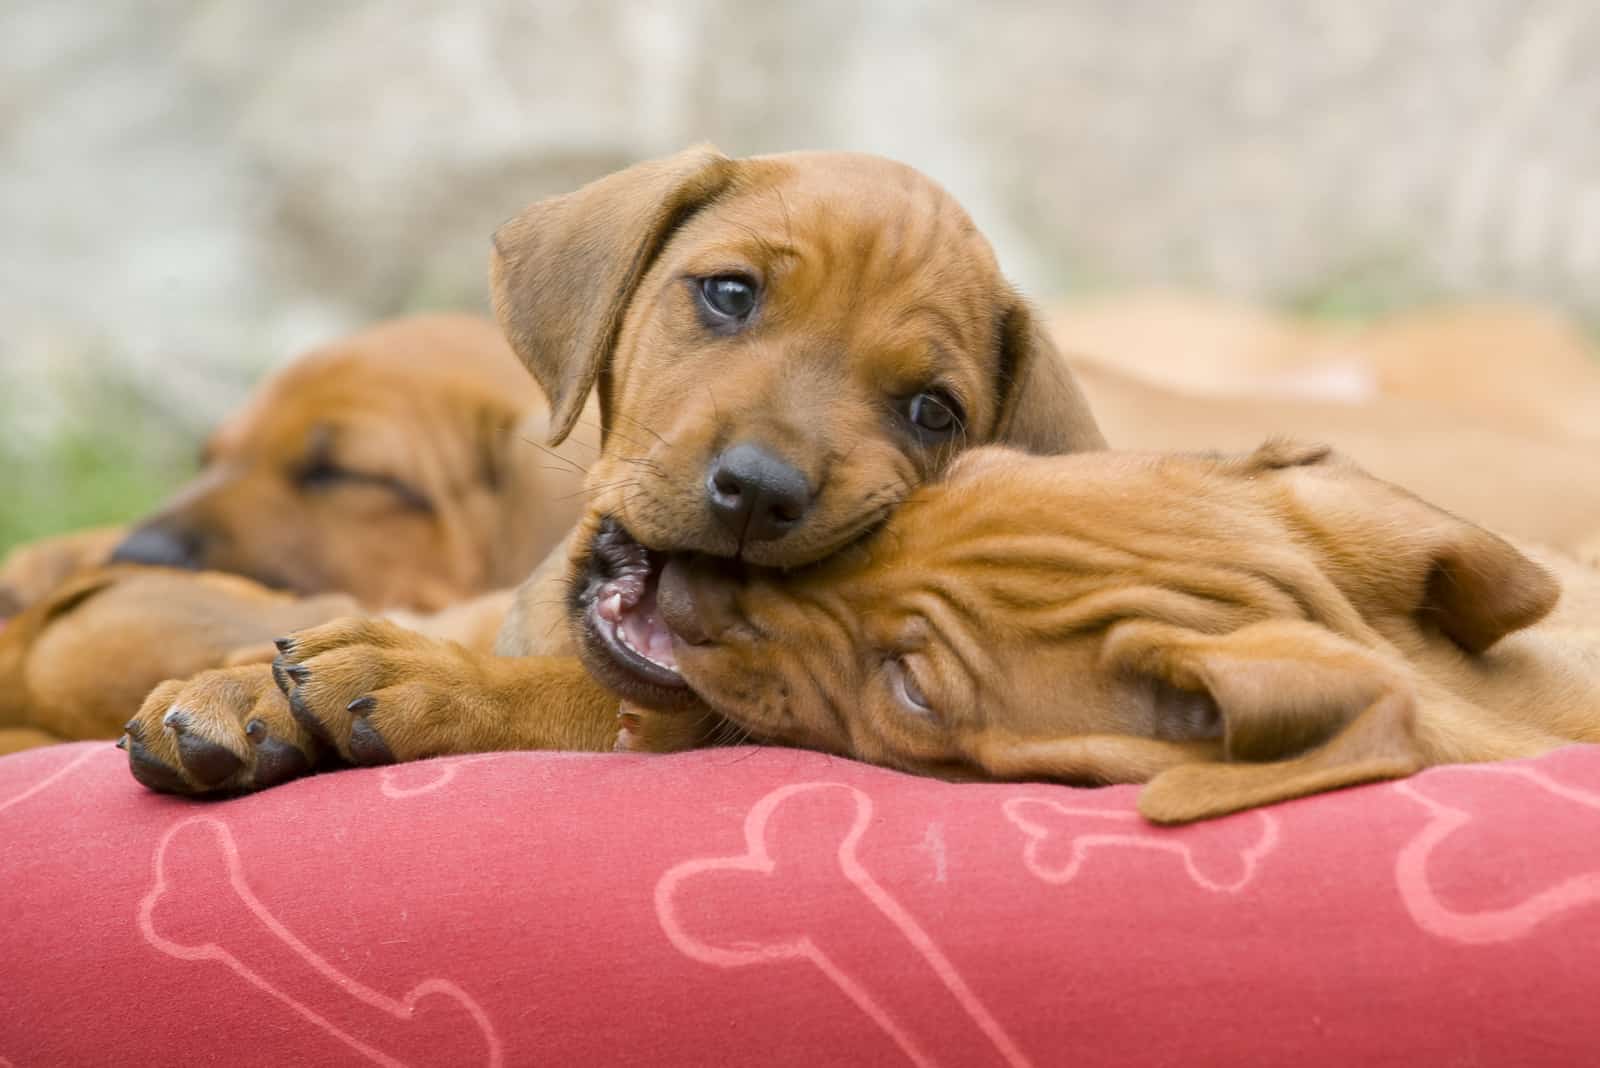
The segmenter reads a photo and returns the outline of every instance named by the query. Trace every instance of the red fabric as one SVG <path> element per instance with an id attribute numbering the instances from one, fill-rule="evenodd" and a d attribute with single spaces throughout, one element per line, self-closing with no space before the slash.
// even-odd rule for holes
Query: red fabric
<path id="1" fill-rule="evenodd" d="M 947 785 L 793 750 L 720 750 L 665 757 L 498 754 L 320 776 L 242 799 L 199 805 L 142 790 L 108 743 L 31 751 L 0 760 L 0 1065 L 35 1065 L 652 1064 L 785 1065 L 884 1064 L 1569 1065 L 1595 1063 L 1600 1034 L 1600 747 L 1574 747 L 1528 763 L 1434 769 L 1406 782 L 1356 789 L 1185 829 L 1155 830 L 1132 815 L 1133 789 L 1078 790 L 1042 785 Z"/>

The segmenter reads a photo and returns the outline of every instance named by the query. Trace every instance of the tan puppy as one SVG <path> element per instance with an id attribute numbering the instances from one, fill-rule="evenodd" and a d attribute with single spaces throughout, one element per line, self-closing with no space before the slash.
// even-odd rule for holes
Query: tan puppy
<path id="1" fill-rule="evenodd" d="M 1452 412 L 1494 430 L 1547 438 L 1600 439 L 1600 349 L 1573 323 L 1548 310 L 1514 303 L 1443 305 L 1358 324 L 1301 320 L 1244 302 L 1174 292 L 1136 292 L 1063 301 L 1049 308 L 1048 322 L 1055 340 L 1065 349 L 1164 387 L 1205 395 L 1299 398 L 1360 403 L 1383 397 L 1407 400 L 1423 407 L 1424 418 Z"/>
<path id="2" fill-rule="evenodd" d="M 1165 389 L 1089 361 L 1074 360 L 1076 376 L 1108 436 L 1120 448 L 1157 451 L 1208 449 L 1246 450 L 1270 436 L 1285 434 L 1327 441 L 1379 477 L 1395 482 L 1445 508 L 1506 535 L 1579 553 L 1600 549 L 1600 479 L 1595 475 L 1600 449 L 1590 443 L 1517 433 L 1483 424 L 1461 415 L 1383 396 L 1358 406 L 1289 398 L 1270 400 L 1217 396 L 1205 398 Z"/>
<path id="3" fill-rule="evenodd" d="M 672 666 L 710 706 L 754 735 L 944 777 L 1150 783 L 1139 801 L 1145 815 L 1162 823 L 1194 820 L 1353 783 L 1403 776 L 1430 764 L 1530 756 L 1573 741 L 1600 742 L 1600 582 L 1591 574 L 1562 615 L 1540 623 L 1557 603 L 1558 581 L 1509 544 L 1315 448 L 1273 443 L 1244 458 L 1114 453 L 1052 458 L 981 449 L 957 462 L 943 482 L 922 489 L 872 539 L 809 570 L 746 575 L 722 562 L 676 557 L 666 566 L 658 595 Z M 659 749 L 646 716 L 634 746 Z"/>
<path id="4" fill-rule="evenodd" d="M 270 591 L 249 580 L 210 572 L 190 573 L 130 566 L 114 566 L 81 573 L 34 603 L 0 629 L 0 753 L 48 741 L 115 737 L 125 720 L 157 683 L 216 667 L 252 648 L 271 658 L 271 639 L 287 630 L 319 624 L 360 610 L 352 599 L 341 594 L 305 599 Z"/>
<path id="5" fill-rule="evenodd" d="M 439 315 L 391 321 L 305 355 L 263 383 L 205 445 L 201 473 L 161 510 L 134 529 L 113 553 L 113 561 L 233 572 L 297 594 L 344 591 L 371 609 L 400 608 L 429 611 L 521 581 L 572 524 L 580 510 L 581 465 L 595 455 L 575 441 L 567 457 L 552 456 L 537 445 L 547 432 L 544 401 L 491 323 L 473 317 Z M 576 409 L 562 413 L 568 427 L 579 416 Z"/>
<path id="6" fill-rule="evenodd" d="M 105 563 L 127 534 L 123 527 L 104 527 L 45 538 L 13 549 L 0 562 L 0 620 L 5 620 L 46 595 L 75 573 Z"/>
<path id="7" fill-rule="evenodd" d="M 561 707 L 527 701 L 527 685 L 547 663 L 514 658 L 579 649 L 590 669 L 615 689 L 658 702 L 687 698 L 679 682 L 651 661 L 653 583 L 665 551 L 692 551 L 785 567 L 810 563 L 857 539 L 968 445 L 997 440 L 1045 453 L 1100 447 L 1104 444 L 1071 376 L 1027 305 L 1000 275 L 991 248 L 950 195 L 913 169 L 871 156 L 811 153 L 734 160 L 700 147 L 606 177 L 569 195 L 536 204 L 496 233 L 491 270 L 496 309 L 510 342 L 552 400 L 552 442 L 571 430 L 592 390 L 605 428 L 600 457 L 589 467 L 589 507 L 568 548 L 525 586 L 500 638 L 503 659 L 480 658 L 375 624 L 325 628 L 288 643 L 279 676 L 290 703 L 270 716 L 272 680 L 252 675 L 248 701 L 234 700 L 204 677 L 190 690 L 158 693 L 138 715 L 147 754 L 182 776 L 181 756 L 160 722 L 174 699 L 211 725 L 210 739 L 241 757 L 241 771 L 221 788 L 251 786 L 250 749 L 239 723 L 264 716 L 292 744 L 331 746 L 347 759 L 395 759 L 565 738 L 589 748 L 609 748 L 615 736 L 615 701 L 592 685 Z"/>

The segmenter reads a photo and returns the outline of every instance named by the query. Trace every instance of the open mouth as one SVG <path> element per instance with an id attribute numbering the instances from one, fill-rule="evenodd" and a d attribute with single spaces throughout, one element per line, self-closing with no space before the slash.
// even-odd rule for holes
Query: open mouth
<path id="1" fill-rule="evenodd" d="M 651 689 L 683 691 L 688 688 L 677 667 L 672 633 L 662 620 L 657 606 L 657 590 L 667 555 L 650 550 L 638 542 L 614 519 L 605 519 L 592 544 L 587 578 L 578 592 L 578 603 L 583 612 L 585 636 L 591 651 L 600 653 L 623 677 L 625 688 L 637 692 L 646 703 Z"/>

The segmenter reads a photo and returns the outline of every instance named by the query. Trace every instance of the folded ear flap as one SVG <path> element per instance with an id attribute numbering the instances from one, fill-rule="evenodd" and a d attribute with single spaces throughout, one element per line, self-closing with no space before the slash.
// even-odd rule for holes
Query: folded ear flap
<path id="1" fill-rule="evenodd" d="M 1040 738 L 1014 736 L 995 731 L 985 731 L 971 757 L 991 777 L 1007 781 L 1049 781 L 1099 785 L 1143 783 L 1172 768 L 1198 761 L 1216 760 L 1221 756 L 1216 742 L 1179 742 L 1116 734 L 1095 734 Z"/>
<path id="2" fill-rule="evenodd" d="M 1180 692 L 1207 694 L 1222 720 L 1222 761 L 1191 763 L 1160 772 L 1140 795 L 1139 811 L 1156 823 L 1183 823 L 1355 784 L 1408 776 L 1427 763 L 1415 739 L 1415 694 L 1408 679 L 1379 656 L 1319 626 L 1302 621 L 1268 621 L 1221 636 L 1202 636 L 1158 625 L 1130 624 L 1140 630 L 1120 637 L 1124 667 L 1149 674 Z"/>
<path id="3" fill-rule="evenodd" d="M 544 390 L 551 407 L 550 443 L 558 443 L 568 435 L 611 354 L 626 310 L 638 284 L 675 229 L 728 187 L 737 164 L 709 146 L 697 146 L 666 158 L 639 164 L 595 181 L 575 192 L 536 203 L 494 232 L 490 269 L 491 290 L 496 316 L 511 346 Z"/>
<path id="4" fill-rule="evenodd" d="M 1465 651 L 1476 654 L 1484 652 L 1509 633 L 1537 622 L 1554 608 L 1560 596 L 1560 583 L 1552 574 L 1523 555 L 1502 538 L 1472 524 L 1441 512 L 1441 516 L 1451 525 L 1440 548 L 1435 551 L 1418 614 L 1433 621 L 1441 631 Z"/>
<path id="5" fill-rule="evenodd" d="M 1072 373 L 1033 309 L 1015 294 L 1001 321 L 998 393 L 1002 404 L 992 439 L 1036 454 L 1051 455 L 1106 448 L 1106 442 Z"/>

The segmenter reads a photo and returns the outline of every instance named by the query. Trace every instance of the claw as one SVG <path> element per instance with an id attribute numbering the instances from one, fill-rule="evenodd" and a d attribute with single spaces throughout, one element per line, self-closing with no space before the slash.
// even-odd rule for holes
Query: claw
<path id="1" fill-rule="evenodd" d="M 367 718 L 358 718 L 352 723 L 349 744 L 351 755 L 355 763 L 366 766 L 393 764 L 395 759 L 387 744 L 379 733 Z"/>
<path id="2" fill-rule="evenodd" d="M 293 688 L 286 672 L 288 661 L 281 655 L 272 661 L 270 668 L 273 679 L 279 690 L 287 697 Z"/>
<path id="3" fill-rule="evenodd" d="M 131 719 L 123 725 L 124 732 L 134 740 L 141 740 L 143 732 L 141 726 L 136 719 Z"/>
<path id="4" fill-rule="evenodd" d="M 304 685 L 310 677 L 310 670 L 302 665 L 294 664 L 286 667 L 284 672 L 298 685 Z"/>
<path id="5" fill-rule="evenodd" d="M 120 750 L 126 750 L 128 743 L 128 738 L 126 734 L 118 738 L 118 740 L 113 745 Z"/>
<path id="6" fill-rule="evenodd" d="M 273 643 L 280 653 L 287 655 L 291 655 L 295 643 L 292 637 L 285 636 L 274 639 Z"/>
<path id="7" fill-rule="evenodd" d="M 326 727 L 316 715 L 306 706 L 302 691 L 296 689 L 289 696 L 289 705 L 291 713 L 299 724 L 318 741 L 331 747 L 335 744 Z"/>
<path id="8" fill-rule="evenodd" d="M 346 711 L 356 716 L 368 716 L 375 708 L 377 703 L 376 698 L 371 695 L 363 695 L 352 700 L 346 707 Z"/>
<path id="9" fill-rule="evenodd" d="M 174 706 L 165 713 L 162 719 L 163 726 L 177 734 L 182 736 L 189 727 L 188 715 L 182 710 Z"/>

